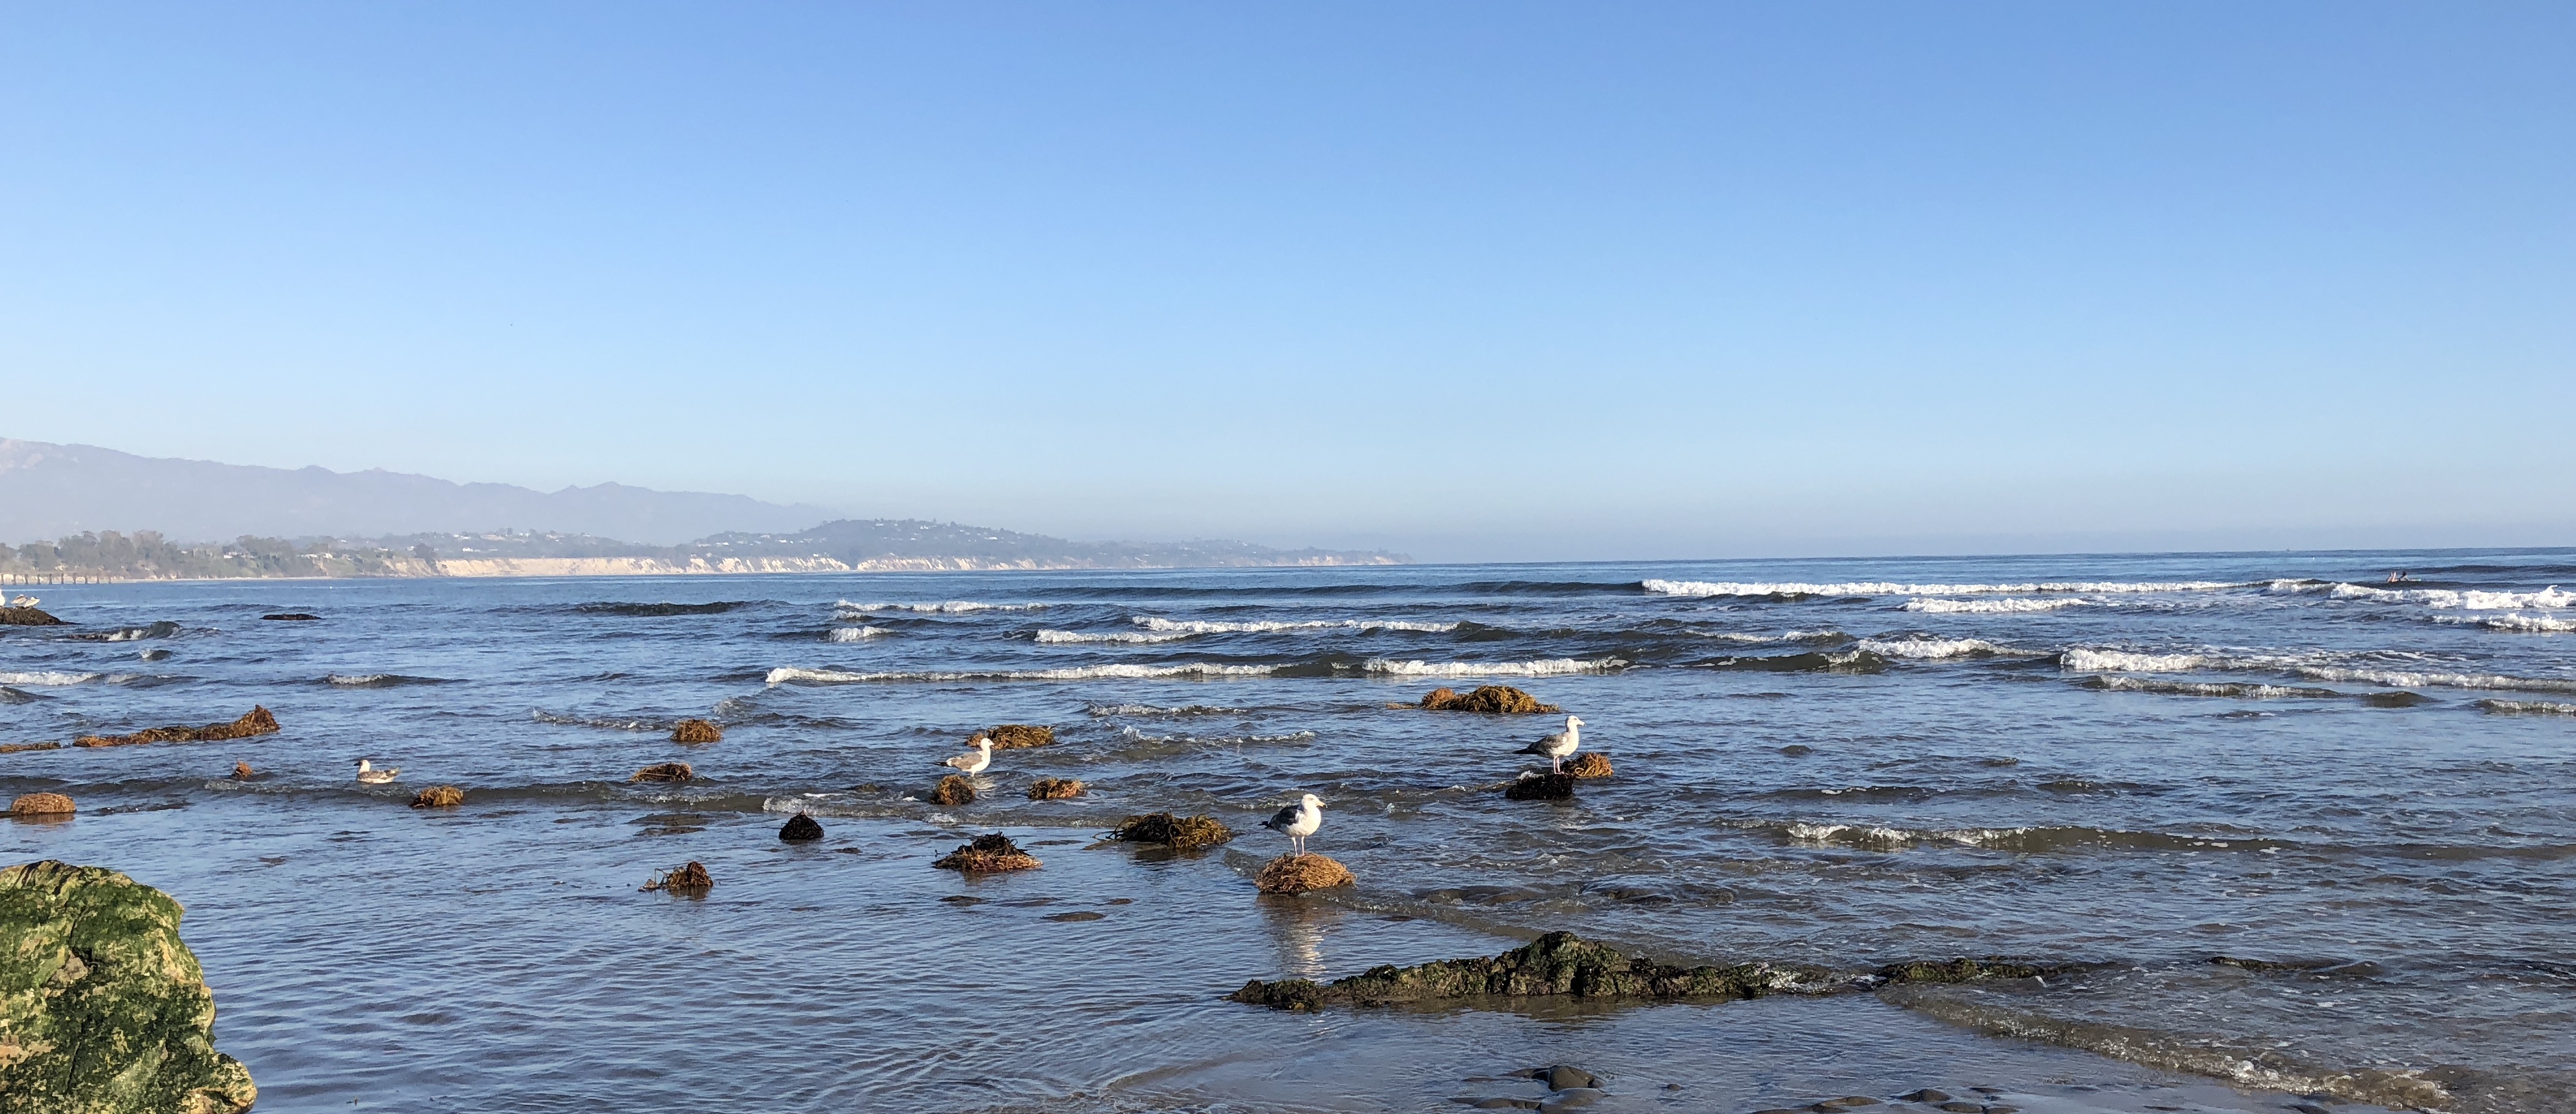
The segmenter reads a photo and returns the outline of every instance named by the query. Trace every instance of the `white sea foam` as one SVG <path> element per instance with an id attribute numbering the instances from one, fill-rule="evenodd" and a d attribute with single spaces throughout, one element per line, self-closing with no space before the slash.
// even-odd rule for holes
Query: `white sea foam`
<path id="1" fill-rule="evenodd" d="M 1937 830 L 1925 831 L 1881 826 L 1793 823 L 1785 831 L 1790 838 L 1799 842 L 1840 844 L 1885 849 L 1897 849 L 1924 843 L 1947 843 L 1977 848 L 2000 838 L 2028 834 L 2030 828 Z"/>
<path id="2" fill-rule="evenodd" d="M 11 672 L 0 673 L 0 685 L 65 686 L 85 683 L 102 679 L 102 675 L 95 673 L 75 673 L 55 671 Z"/>
<path id="3" fill-rule="evenodd" d="M 1397 620 L 1250 621 L 1246 622 L 1204 621 L 1179 621 L 1139 615 L 1132 622 L 1154 632 L 1188 635 L 1223 633 L 1261 633 L 1296 630 L 1331 629 L 1412 631 L 1417 632 L 1445 632 L 1455 630 L 1459 623 Z"/>
<path id="4" fill-rule="evenodd" d="M 855 642 L 892 633 L 888 628 L 863 625 L 854 627 L 838 627 L 831 630 L 827 640 L 834 642 Z"/>
<path id="5" fill-rule="evenodd" d="M 1949 599 L 1935 598 L 1916 598 L 1903 605 L 1903 610 L 1921 613 L 2020 613 L 2049 611 L 2067 607 L 2091 605 L 2094 601 L 2076 597 L 2054 598 Z"/>
<path id="6" fill-rule="evenodd" d="M 330 674 L 325 677 L 329 684 L 346 687 L 374 687 L 394 679 L 394 675 L 382 674 L 348 675 Z"/>
<path id="7" fill-rule="evenodd" d="M 2296 669 L 2301 675 L 2324 681 L 2359 682 L 2406 688 L 2431 686 L 2458 688 L 2576 692 L 2576 680 L 2544 678 L 2526 678 L 2487 674 L 2312 666 L 2303 666 Z"/>
<path id="8" fill-rule="evenodd" d="M 1050 644 L 1114 643 L 1119 644 L 1148 644 L 1175 641 L 1192 637 L 1189 633 L 1178 632 L 1164 633 L 1142 632 L 1082 632 L 1048 629 L 1042 629 L 1035 636 L 1035 642 Z"/>
<path id="9" fill-rule="evenodd" d="M 1176 707 L 1167 707 L 1143 704 L 1126 703 L 1122 704 L 1092 704 L 1087 707 L 1088 714 L 1098 717 L 1125 716 L 1189 716 L 1235 714 L 1239 709 L 1205 705 L 1188 705 Z"/>
<path id="10" fill-rule="evenodd" d="M 1253 676 L 1268 675 L 1283 667 L 1275 665 L 1238 665 L 1214 663 L 1190 663 L 1171 665 L 1110 664 L 1042 670 L 853 672 L 782 667 L 770 670 L 765 679 L 768 685 L 922 681 L 990 681 L 1013 680 L 1059 681 L 1102 679 L 1150 679 Z"/>
<path id="11" fill-rule="evenodd" d="M 2095 682 L 2100 688 L 2115 691 L 2131 691 L 2167 694 L 2254 699 L 2276 699 L 2340 695 L 2324 689 L 2301 689 L 2267 684 L 2227 682 L 2221 683 L 2195 682 L 2146 681 L 2124 676 L 2113 675 L 2097 678 Z"/>
<path id="12" fill-rule="evenodd" d="M 2491 629 L 2524 633 L 2559 633 L 2576 632 L 2576 620 L 2527 615 L 2517 613 L 2485 618 L 2479 624 Z"/>
<path id="13" fill-rule="evenodd" d="M 1880 596 L 2023 595 L 2043 593 L 2110 594 L 2142 594 L 2211 591 L 2255 586 L 2247 583 L 2192 581 L 2164 582 L 2046 582 L 2011 584 L 1905 584 L 1884 582 L 1799 583 L 1678 581 L 1651 579 L 1640 582 L 1648 592 L 1689 597 L 1758 596 L 1785 594 L 1833 596 Z"/>
<path id="14" fill-rule="evenodd" d="M 2029 655 L 2037 652 L 2017 649 L 1978 639 L 1953 639 L 1914 637 L 1901 639 L 1862 639 L 1857 648 L 1884 656 L 1915 659 L 1939 659 L 1972 655 L 1982 653 L 1996 655 Z"/>
<path id="15" fill-rule="evenodd" d="M 2554 609 L 2576 607 L 2576 594 L 2560 590 L 2554 585 L 2537 592 L 2499 592 L 2472 590 L 2423 589 L 2389 589 L 2350 584 L 2335 584 L 2330 591 L 2331 598 L 2396 603 L 2415 603 L 2441 609 L 2484 610 L 2513 610 L 2525 608 Z"/>
<path id="16" fill-rule="evenodd" d="M 2061 656 L 2061 668 L 2071 672 L 2186 672 L 2215 666 L 2224 667 L 2221 659 L 2199 654 L 2153 654 L 2077 647 L 2065 650 Z"/>
<path id="17" fill-rule="evenodd" d="M 2539 701 L 2489 700 L 2477 701 L 2481 709 L 2491 712 L 2511 714 L 2531 714 L 2576 716 L 2576 704 Z"/>
<path id="18" fill-rule="evenodd" d="M 834 604 L 839 610 L 855 613 L 894 611 L 955 614 L 985 611 L 1015 611 L 1043 609 L 1051 605 L 1043 603 L 1003 604 L 958 600 L 924 603 L 900 603 L 890 602 L 856 603 L 841 599 Z"/>
<path id="19" fill-rule="evenodd" d="M 1367 661 L 1363 668 L 1370 673 L 1405 676 L 1463 677 L 1486 676 L 1547 676 L 1614 671 L 1628 665 L 1625 660 L 1613 657 L 1586 660 L 1570 658 L 1516 662 L 1428 662 L 1420 660 L 1400 661 L 1380 658 Z"/>

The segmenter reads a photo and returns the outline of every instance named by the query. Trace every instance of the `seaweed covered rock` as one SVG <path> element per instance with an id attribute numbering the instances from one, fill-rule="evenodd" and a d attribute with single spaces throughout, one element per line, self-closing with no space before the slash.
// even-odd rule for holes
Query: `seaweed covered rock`
<path id="1" fill-rule="evenodd" d="M 1567 761 L 1562 772 L 1574 778 L 1585 779 L 1613 776 L 1614 768 L 1607 755 L 1601 752 L 1585 752 Z"/>
<path id="2" fill-rule="evenodd" d="M 435 785 L 419 790 L 409 805 L 414 808 L 442 808 L 459 806 L 465 801 L 465 794 L 461 788 L 451 785 Z"/>
<path id="3" fill-rule="evenodd" d="M 697 718 L 685 718 L 676 722 L 669 741 L 694 744 L 719 742 L 722 738 L 722 730 L 709 720 Z"/>
<path id="4" fill-rule="evenodd" d="M 1573 798 L 1577 775 L 1570 773 L 1527 774 L 1506 787 L 1503 795 L 1508 800 L 1567 800 Z"/>
<path id="5" fill-rule="evenodd" d="M 686 762 L 667 762 L 644 767 L 630 778 L 631 783 L 653 782 L 657 783 L 684 782 L 694 779 L 694 768 Z"/>
<path id="6" fill-rule="evenodd" d="M 1960 958 L 1944 961 L 1910 961 L 1881 966 L 1875 973 L 1878 980 L 1890 984 L 1925 983 L 1963 983 L 1989 978 L 2015 979 L 2041 977 L 2065 969 L 2061 966 L 2044 966 L 1991 957 L 1983 960 Z"/>
<path id="7" fill-rule="evenodd" d="M 969 779 L 961 775 L 947 775 L 940 780 L 927 797 L 930 803 L 944 807 L 953 807 L 974 802 L 976 794 Z"/>
<path id="8" fill-rule="evenodd" d="M 1003 724 L 995 727 L 983 734 L 997 750 L 1030 748 L 1051 745 L 1056 741 L 1053 728 L 1048 726 L 1013 724 Z"/>
<path id="9" fill-rule="evenodd" d="M 48 792 L 36 792 L 19 796 L 12 801 L 8 810 L 9 815 L 17 817 L 42 816 L 70 816 L 76 812 L 75 802 L 69 796 Z"/>
<path id="10" fill-rule="evenodd" d="M 1128 817 L 1108 834 L 1110 838 L 1121 841 L 1156 844 L 1183 851 L 1222 844 L 1234 838 L 1234 832 L 1210 816 L 1198 815 L 1183 817 L 1166 812 Z"/>
<path id="11" fill-rule="evenodd" d="M 1661 1001 L 1688 999 L 1718 1001 L 1761 996 L 1773 988 L 1781 972 L 1764 965 L 1680 967 L 1659 964 L 1562 932 L 1555 932 L 1494 957 L 1441 961 L 1410 967 L 1381 966 L 1322 985 L 1305 980 L 1251 981 L 1228 1000 L 1283 1009 L 1318 1009 L 1328 1005 L 1366 1005 L 1489 997 L 1565 996 L 1579 999 Z"/>
<path id="12" fill-rule="evenodd" d="M 246 781 L 254 779 L 257 775 L 255 770 L 245 761 L 237 761 L 230 778 L 239 781 Z"/>
<path id="13" fill-rule="evenodd" d="M 799 812 L 784 823 L 778 835 L 779 840 L 790 842 L 797 842 L 817 840 L 824 837 L 824 828 L 809 814 Z"/>
<path id="14" fill-rule="evenodd" d="M 52 626 L 65 625 L 61 619 L 34 607 L 0 606 L 0 626 Z"/>
<path id="15" fill-rule="evenodd" d="M 1508 686 L 1486 685 L 1462 695 L 1446 687 L 1435 689 L 1421 700 L 1417 707 L 1427 710 L 1514 714 L 1560 713 L 1562 708 L 1542 703 L 1524 691 Z"/>
<path id="16" fill-rule="evenodd" d="M 216 1007 L 199 965 L 178 932 L 182 908 L 167 895 L 110 870 L 46 861 L 0 869 L 0 1110 L 114 1114 L 168 1111 L 220 1114 L 249 1110 L 258 1094 L 248 1071 L 239 1061 L 215 1051 L 210 1035 Z"/>
<path id="17" fill-rule="evenodd" d="M 1077 779 L 1039 778 L 1032 782 L 1026 794 L 1029 800 L 1058 800 L 1078 797 L 1084 790 L 1084 783 Z"/>
<path id="18" fill-rule="evenodd" d="M 1349 870 L 1333 859 L 1318 854 L 1293 852 L 1274 859 L 1262 867 L 1255 879 L 1257 888 L 1264 893 L 1290 895 L 1354 884 L 1356 879 Z"/>
<path id="19" fill-rule="evenodd" d="M 980 836 L 934 863 L 936 868 L 956 870 L 966 873 L 992 873 L 1035 869 L 1041 866 L 1041 862 L 1021 849 L 1005 835 L 997 833 Z"/>
<path id="20" fill-rule="evenodd" d="M 30 751 L 38 751 L 60 749 L 61 745 L 58 741 L 46 741 L 42 742 L 10 744 L 0 744 L 0 754 Z"/>
<path id="21" fill-rule="evenodd" d="M 255 706 L 252 711 L 231 722 L 194 726 L 170 726 L 154 728 L 123 735 L 89 735 L 76 738 L 73 745 L 80 747 L 100 747 L 168 742 L 218 741 L 239 739 L 280 732 L 280 726 L 274 716 L 263 706 Z"/>
<path id="22" fill-rule="evenodd" d="M 645 891 L 661 890 L 678 893 L 702 893 L 711 888 L 714 883 L 710 873 L 699 861 L 689 861 L 685 865 L 654 875 L 640 890 Z"/>

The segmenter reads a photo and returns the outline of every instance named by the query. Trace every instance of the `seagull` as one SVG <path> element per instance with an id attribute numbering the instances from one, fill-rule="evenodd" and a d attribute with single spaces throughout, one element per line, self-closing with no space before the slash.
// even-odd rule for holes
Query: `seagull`
<path id="1" fill-rule="evenodd" d="M 384 769 L 380 770 L 373 768 L 370 761 L 363 758 L 357 761 L 356 777 L 359 782 L 367 784 L 380 784 L 392 782 L 400 772 L 399 768 Z"/>
<path id="2" fill-rule="evenodd" d="M 973 742 L 978 749 L 974 752 L 955 756 L 945 760 L 940 764 L 958 769 L 969 776 L 980 774 L 990 765 L 993 745 L 989 737 L 977 736 Z"/>
<path id="3" fill-rule="evenodd" d="M 38 598 L 23 594 L 19 594 L 11 603 L 11 606 L 21 608 L 31 608 L 36 606 L 41 602 Z"/>
<path id="4" fill-rule="evenodd" d="M 1551 758 L 1552 772 L 1561 773 L 1563 760 L 1574 754 L 1580 743 L 1579 729 L 1584 723 L 1579 717 L 1568 716 L 1563 732 L 1548 735 L 1515 753 L 1542 755 Z"/>
<path id="5" fill-rule="evenodd" d="M 1288 837 L 1292 845 L 1292 854 L 1305 854 L 1304 841 L 1319 829 L 1322 819 L 1322 800 L 1310 793 L 1302 794 L 1298 804 L 1279 809 L 1272 817 L 1262 822 L 1261 826 L 1277 831 Z"/>

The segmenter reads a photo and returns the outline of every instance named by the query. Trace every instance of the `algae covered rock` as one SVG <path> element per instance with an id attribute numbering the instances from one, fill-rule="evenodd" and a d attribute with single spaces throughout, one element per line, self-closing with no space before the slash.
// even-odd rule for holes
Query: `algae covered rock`
<path id="1" fill-rule="evenodd" d="M 1042 865 L 1041 861 L 1028 854 L 1002 833 L 977 836 L 972 841 L 934 863 L 936 868 L 956 870 L 965 873 L 993 873 L 1035 869 Z"/>
<path id="2" fill-rule="evenodd" d="M 451 785 L 437 785 L 420 790 L 409 805 L 414 808 L 445 808 L 461 806 L 466 798 L 461 788 Z"/>
<path id="3" fill-rule="evenodd" d="M 1031 748 L 1050 745 L 1056 741 L 1053 727 L 1046 726 L 1015 724 L 1005 724 L 994 727 L 983 735 L 990 740 L 996 750 Z"/>
<path id="4" fill-rule="evenodd" d="M 1213 817 L 1202 815 L 1183 817 L 1167 812 L 1130 816 L 1107 835 L 1114 840 L 1162 845 L 1177 851 L 1185 851 L 1222 844 L 1234 838 L 1234 833 Z"/>
<path id="5" fill-rule="evenodd" d="M 1027 797 L 1031 800 L 1053 800 L 1070 799 L 1080 796 L 1085 787 L 1083 782 L 1077 779 L 1039 778 L 1032 782 L 1027 791 Z"/>
<path id="6" fill-rule="evenodd" d="M 659 890 L 687 895 L 692 894 L 702 895 L 713 886 L 714 882 L 709 871 L 700 862 L 692 860 L 680 867 L 655 874 L 640 890 L 645 891 Z"/>
<path id="7" fill-rule="evenodd" d="M 940 780 L 927 797 L 930 803 L 943 807 L 954 807 L 972 803 L 975 799 L 975 791 L 969 779 L 960 775 L 947 775 Z"/>
<path id="8" fill-rule="evenodd" d="M 17 607 L 0 605 L 0 626 L 53 626 L 66 625 L 59 618 L 32 606 Z"/>
<path id="9" fill-rule="evenodd" d="M 276 733 L 282 728 L 265 706 L 255 706 L 253 710 L 233 721 L 199 726 L 168 726 L 148 729 L 124 735 L 90 735 L 77 737 L 73 745 L 80 747 L 101 747 L 166 742 L 222 741 Z"/>
<path id="10" fill-rule="evenodd" d="M 1263 893 L 1290 895 L 1354 884 L 1356 879 L 1349 870 L 1337 861 L 1319 854 L 1290 852 L 1266 863 L 1256 876 L 1256 886 Z"/>
<path id="11" fill-rule="evenodd" d="M 1571 773 L 1557 773 L 1537 774 L 1527 774 L 1505 787 L 1503 796 L 1508 800 L 1569 800 L 1573 798 L 1578 775 Z"/>
<path id="12" fill-rule="evenodd" d="M 211 1046 L 214 1003 L 198 962 L 179 936 L 182 909 L 173 898 L 111 870 L 47 861 L 0 869 L 0 1110 L 54 1112 L 229 1114 L 250 1109 L 258 1093 L 245 1066 Z"/>
<path id="13" fill-rule="evenodd" d="M 1323 985 L 1304 980 L 1252 981 L 1228 998 L 1234 1001 L 1291 1010 L 1311 1010 L 1334 1004 L 1365 1005 L 1489 997 L 1563 996 L 1583 999 L 1664 1001 L 1685 999 L 1719 1001 L 1762 996 L 1774 986 L 1776 972 L 1763 965 L 1681 968 L 1625 955 L 1610 946 L 1582 940 L 1569 932 L 1555 932 L 1494 957 L 1441 961 L 1410 967 L 1382 966 Z"/>
<path id="14" fill-rule="evenodd" d="M 685 782 L 695 778 L 693 767 L 686 762 L 666 762 L 643 767 L 629 779 L 631 783 L 653 782 L 658 783 Z"/>
<path id="15" fill-rule="evenodd" d="M 46 792 L 37 792 L 22 795 L 14 799 L 7 810 L 9 815 L 20 817 L 50 817 L 57 816 L 68 817 L 76 812 L 76 806 L 72 798 L 61 794 Z"/>
<path id="16" fill-rule="evenodd" d="M 673 742 L 697 744 L 719 742 L 722 738 L 722 730 L 711 721 L 698 718 L 684 718 L 677 722 L 670 737 Z"/>
<path id="17" fill-rule="evenodd" d="M 1528 693 L 1513 687 L 1487 685 L 1462 695 L 1446 687 L 1436 689 L 1424 697 L 1418 706 L 1424 710 L 1463 711 L 1504 714 L 1526 714 L 1559 713 L 1562 708 L 1542 703 Z"/>
<path id="18" fill-rule="evenodd" d="M 796 814 L 784 823 L 778 835 L 779 840 L 790 842 L 799 842 L 822 839 L 825 833 L 821 825 L 809 814 L 801 812 Z"/>
<path id="19" fill-rule="evenodd" d="M 1606 777 L 1614 775 L 1614 767 L 1606 754 L 1601 752 L 1585 752 L 1567 761 L 1563 773 L 1578 779 Z"/>

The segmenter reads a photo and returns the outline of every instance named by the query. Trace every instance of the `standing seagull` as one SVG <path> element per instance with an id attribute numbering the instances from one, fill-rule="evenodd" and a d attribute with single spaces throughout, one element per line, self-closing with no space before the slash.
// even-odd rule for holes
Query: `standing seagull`
<path id="1" fill-rule="evenodd" d="M 1563 732 L 1548 735 L 1515 753 L 1542 755 L 1551 758 L 1552 772 L 1561 773 L 1563 761 L 1575 753 L 1580 743 L 1579 729 L 1584 723 L 1579 717 L 1568 716 Z"/>
<path id="2" fill-rule="evenodd" d="M 1298 804 L 1281 808 L 1270 818 L 1261 822 L 1261 826 L 1280 832 L 1291 840 L 1293 854 L 1305 854 L 1304 840 L 1319 829 L 1322 818 L 1322 801 L 1311 793 L 1302 794 Z"/>
<path id="3" fill-rule="evenodd" d="M 356 781 L 368 784 L 380 784 L 392 782 L 400 772 L 399 768 L 386 769 L 380 770 L 373 768 L 370 761 L 362 758 L 356 762 Z"/>
<path id="4" fill-rule="evenodd" d="M 990 765 L 993 745 L 989 737 L 978 736 L 974 741 L 977 751 L 952 757 L 943 761 L 942 765 L 957 768 L 970 777 L 981 773 Z"/>

